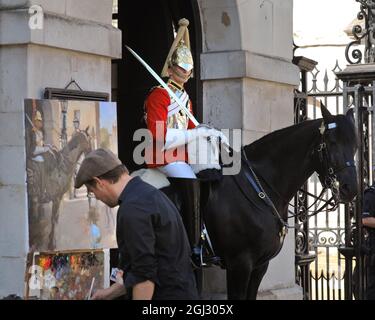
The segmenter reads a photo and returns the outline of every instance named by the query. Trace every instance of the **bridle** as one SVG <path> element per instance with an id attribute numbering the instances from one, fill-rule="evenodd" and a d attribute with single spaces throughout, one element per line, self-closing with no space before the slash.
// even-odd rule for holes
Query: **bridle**
<path id="1" fill-rule="evenodd" d="M 319 126 L 320 136 L 320 143 L 313 149 L 312 155 L 317 152 L 318 156 L 318 159 L 322 169 L 321 171 L 316 170 L 318 176 L 323 188 L 319 196 L 312 194 L 305 190 L 301 189 L 298 191 L 316 199 L 305 211 L 306 213 L 311 212 L 311 214 L 304 215 L 306 218 L 317 215 L 317 214 L 325 209 L 328 212 L 336 210 L 341 202 L 339 189 L 340 185 L 336 175 L 344 169 L 355 167 L 354 161 L 346 161 L 342 164 L 337 165 L 333 165 L 330 155 L 328 145 L 326 141 L 326 137 L 329 131 L 334 129 L 338 126 L 335 122 L 331 122 L 326 125 L 323 119 L 320 128 Z M 291 215 L 287 217 L 289 218 L 297 217 L 303 214 L 303 212 L 299 212 L 296 214 L 289 210 L 288 210 Z M 322 201 L 325 202 L 321 207 L 313 211 L 310 211 L 311 208 Z M 324 196 L 330 188 L 332 194 L 331 198 L 327 200 L 323 199 Z M 290 204 L 290 206 L 295 207 L 294 205 Z"/>
<path id="2" fill-rule="evenodd" d="M 345 160 L 343 164 L 333 165 L 331 159 L 330 154 L 326 140 L 326 136 L 330 130 L 334 130 L 338 125 L 334 122 L 329 123 L 326 125 L 323 120 L 319 129 L 321 137 L 321 141 L 312 153 L 317 152 L 319 161 L 321 165 L 322 171 L 318 172 L 319 178 L 322 184 L 325 189 L 330 189 L 332 193 L 334 202 L 338 205 L 341 201 L 340 199 L 339 186 L 340 188 L 339 182 L 337 178 L 337 174 L 343 170 L 355 167 L 354 161 L 350 161 Z"/>

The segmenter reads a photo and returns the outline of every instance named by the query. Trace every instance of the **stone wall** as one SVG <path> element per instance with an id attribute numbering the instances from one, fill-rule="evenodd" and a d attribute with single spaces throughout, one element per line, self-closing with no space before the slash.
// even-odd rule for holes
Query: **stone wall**
<path id="1" fill-rule="evenodd" d="M 0 125 L 2 133 L 0 137 L 0 223 L 1 227 L 0 240 L 0 297 L 10 294 L 23 295 L 26 256 L 28 252 L 28 228 L 25 159 L 23 102 L 25 98 L 42 98 L 45 87 L 64 88 L 73 78 L 83 90 L 111 93 L 111 58 L 121 58 L 121 32 L 111 26 L 112 16 L 112 0 L 40 0 L 36 1 L 8 0 L 0 0 Z M 43 8 L 44 18 L 43 29 L 30 29 L 28 8 L 35 3 Z"/>

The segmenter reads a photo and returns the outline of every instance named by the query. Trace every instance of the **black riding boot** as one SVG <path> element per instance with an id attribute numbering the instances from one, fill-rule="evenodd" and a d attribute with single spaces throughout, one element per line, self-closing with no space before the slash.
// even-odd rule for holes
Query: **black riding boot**
<path id="1" fill-rule="evenodd" d="M 201 229 L 200 204 L 200 181 L 197 179 L 175 178 L 169 178 L 175 187 L 178 192 L 181 203 L 180 213 L 185 227 L 190 245 L 192 249 L 198 245 Z"/>
<path id="2" fill-rule="evenodd" d="M 171 182 L 178 194 L 181 204 L 179 209 L 185 228 L 191 249 L 191 260 L 195 268 L 194 272 L 197 286 L 198 294 L 201 295 L 203 286 L 203 275 L 201 267 L 200 258 L 201 257 L 200 250 L 201 217 L 200 216 L 200 182 L 198 179 L 176 178 L 168 178 Z"/>
<path id="3" fill-rule="evenodd" d="M 213 264 L 220 265 L 220 258 L 216 256 L 212 249 L 212 247 L 207 233 L 205 228 L 203 228 L 203 220 L 201 216 L 201 181 L 197 179 L 175 178 L 168 178 L 178 193 L 181 204 L 179 209 L 187 234 L 192 251 L 191 259 L 196 268 L 207 267 Z"/>

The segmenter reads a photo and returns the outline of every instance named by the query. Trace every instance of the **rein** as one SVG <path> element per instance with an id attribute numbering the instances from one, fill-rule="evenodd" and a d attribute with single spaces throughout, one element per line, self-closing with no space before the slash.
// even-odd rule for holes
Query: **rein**
<path id="1" fill-rule="evenodd" d="M 326 192 L 328 189 L 324 187 L 319 195 L 320 196 L 317 196 L 305 190 L 301 189 L 300 188 L 299 192 L 303 192 L 305 194 L 314 198 L 315 198 L 315 201 L 307 208 L 305 212 L 311 212 L 311 214 L 305 216 L 307 217 L 311 217 L 316 215 L 321 212 L 329 205 L 331 205 L 331 207 L 327 209 L 325 209 L 329 212 L 336 210 L 339 204 L 339 202 L 335 202 L 335 200 L 332 204 L 332 200 L 334 200 L 334 196 L 331 196 L 331 198 L 327 200 L 324 200 L 323 197 Z M 326 202 L 319 209 L 312 211 L 308 210 L 310 209 L 319 202 L 323 202 L 321 201 Z M 288 216 L 288 220 L 290 218 L 297 217 L 303 214 L 304 213 L 298 213 L 296 214 L 290 210 L 287 211 L 292 215 Z M 296 206 L 289 203 L 289 205 L 295 208 Z"/>

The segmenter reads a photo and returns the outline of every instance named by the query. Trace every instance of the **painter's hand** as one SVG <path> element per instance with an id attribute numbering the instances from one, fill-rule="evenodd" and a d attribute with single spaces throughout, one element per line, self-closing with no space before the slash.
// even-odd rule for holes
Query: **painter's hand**
<path id="1" fill-rule="evenodd" d="M 123 285 L 123 273 L 125 273 L 121 270 L 119 270 L 116 275 L 116 283 L 118 283 L 122 285 Z"/>
<path id="2" fill-rule="evenodd" d="M 91 297 L 91 300 L 110 300 L 115 299 L 121 296 L 126 294 L 126 290 L 123 284 L 119 283 L 114 284 L 108 288 L 104 289 L 97 289 Z"/>
<path id="3" fill-rule="evenodd" d="M 111 288 L 108 288 L 104 289 L 100 289 L 96 290 L 92 296 L 91 296 L 90 300 L 111 300 L 112 298 L 112 292 Z"/>

